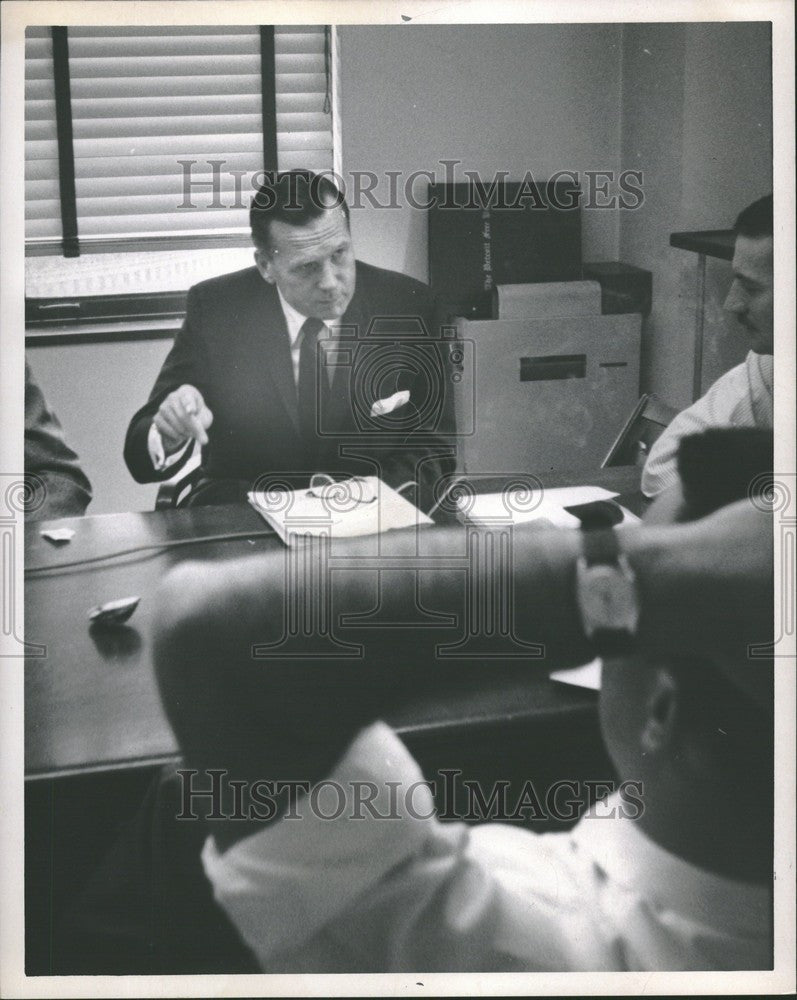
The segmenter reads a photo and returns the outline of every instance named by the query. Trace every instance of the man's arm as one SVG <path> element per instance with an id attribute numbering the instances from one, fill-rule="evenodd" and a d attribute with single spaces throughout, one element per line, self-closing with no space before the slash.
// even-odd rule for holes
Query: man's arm
<path id="1" fill-rule="evenodd" d="M 553 912 L 545 889 L 552 865 L 558 874 L 554 897 L 577 909 L 579 886 L 568 882 L 568 853 L 514 839 L 521 831 L 495 829 L 474 832 L 434 820 L 432 798 L 414 761 L 389 727 L 368 724 L 433 683 L 457 685 L 471 665 L 434 659 L 439 630 L 384 628 L 358 638 L 372 644 L 364 657 L 319 658 L 279 655 L 287 623 L 337 621 L 336 614 L 374 609 L 375 568 L 357 569 L 363 558 L 375 554 L 371 538 L 335 547 L 338 568 L 329 576 L 327 592 L 301 568 L 319 564 L 288 550 L 211 567 L 196 563 L 178 567 L 163 584 L 154 653 L 162 699 L 190 769 L 223 771 L 222 810 L 229 817 L 235 808 L 232 781 L 250 789 L 265 782 L 305 782 L 286 795 L 267 788 L 270 813 L 210 822 L 202 860 L 217 897 L 266 972 L 513 969 L 516 941 L 534 940 L 534 948 L 519 947 L 524 968 L 568 969 L 572 925 Z M 703 520 L 676 527 L 629 527 L 620 530 L 621 544 L 637 575 L 642 611 L 639 642 L 641 651 L 721 656 L 745 669 L 757 669 L 745 659 L 748 644 L 771 634 L 772 521 L 769 516 L 744 500 Z M 576 531 L 516 531 L 513 546 L 515 620 L 518 638 L 545 642 L 545 665 L 551 668 L 585 661 L 592 653 L 580 625 L 573 592 L 574 564 L 581 547 Z M 385 535 L 380 548 L 391 568 L 421 552 L 428 563 L 465 551 L 463 530 Z M 449 610 L 462 622 L 465 597 L 474 588 L 443 566 L 425 571 L 429 586 L 419 594 L 428 611 Z M 414 571 L 392 573 L 384 621 L 401 620 L 401 606 L 417 598 Z M 363 783 L 375 792 L 374 808 L 384 819 L 356 809 Z M 316 595 L 327 619 L 306 613 Z M 271 644 L 271 657 L 253 655 L 257 644 Z M 339 640 L 356 640 L 356 632 L 334 628 Z M 521 935 L 506 935 L 507 920 Z M 587 931 L 600 938 L 601 924 Z M 539 892 L 541 906 L 528 907 Z"/>
<path id="2" fill-rule="evenodd" d="M 710 428 L 728 427 L 736 425 L 745 426 L 746 422 L 736 420 L 736 411 L 742 406 L 749 395 L 747 368 L 749 359 L 727 372 L 716 381 L 703 396 L 676 416 L 655 442 L 645 463 L 641 483 L 642 493 L 653 498 L 678 483 L 677 456 L 681 440 L 685 437 L 698 434 Z"/>
<path id="3" fill-rule="evenodd" d="M 396 388 L 408 390 L 409 398 L 406 404 L 384 421 L 385 431 L 395 437 L 398 426 L 404 439 L 384 455 L 381 477 L 394 488 L 408 482 L 418 483 L 416 493 L 406 494 L 426 513 L 432 508 L 449 485 L 456 468 L 456 425 L 454 392 L 456 368 L 456 350 L 453 340 L 443 337 L 443 329 L 450 324 L 437 299 L 426 286 L 421 286 L 418 305 L 426 336 L 425 340 L 413 338 L 396 343 L 397 358 L 405 357 L 405 369 Z M 397 412 L 407 422 L 399 424 L 393 423 Z"/>
<path id="4" fill-rule="evenodd" d="M 25 370 L 25 425 L 24 446 L 26 475 L 33 477 L 29 481 L 33 501 L 27 520 L 36 520 L 83 515 L 92 498 L 91 484 L 79 465 L 77 454 L 66 444 L 60 423 L 54 413 L 48 409 L 45 399 L 26 361 Z"/>
<path id="5" fill-rule="evenodd" d="M 335 544 L 336 567 L 322 586 L 308 575 L 319 562 L 295 559 L 291 549 L 216 565 L 184 563 L 169 575 L 158 598 L 159 618 L 155 636 L 155 660 L 163 703 L 189 765 L 200 769 L 224 767 L 246 779 L 299 774 L 312 783 L 324 778 L 358 730 L 433 685 L 459 684 L 474 663 L 442 660 L 435 656 L 435 645 L 453 640 L 451 628 L 408 629 L 393 625 L 359 631 L 341 626 L 336 616 L 374 609 L 378 581 L 373 560 L 367 569 L 357 568 L 364 556 L 373 557 L 373 538 Z M 695 655 L 749 669 L 747 647 L 772 637 L 772 518 L 743 500 L 700 521 L 668 527 L 630 526 L 619 530 L 622 546 L 636 574 L 641 607 L 638 641 L 641 652 Z M 581 627 L 574 589 L 575 565 L 582 544 L 576 531 L 515 530 L 512 549 L 514 625 L 519 640 L 544 644 L 546 668 L 552 669 L 584 662 L 595 655 Z M 464 553 L 465 532 L 451 529 L 381 536 L 379 549 L 391 567 L 389 588 L 381 588 L 385 622 L 406 620 L 406 611 L 418 598 L 419 575 L 409 562 L 419 550 L 424 557 L 420 597 L 430 611 L 452 614 L 462 628 L 472 581 L 445 566 L 453 553 Z M 284 629 L 297 613 L 311 615 L 303 621 L 336 621 L 335 634 L 342 642 L 363 644 L 365 657 L 314 658 L 310 636 L 305 658 L 291 645 L 289 657 L 279 655 Z M 252 831 L 242 821 L 220 835 L 236 839 Z M 272 645 L 266 656 L 253 656 L 254 647 Z M 409 561 L 408 569 L 394 569 L 400 557 Z"/>
<path id="6" fill-rule="evenodd" d="M 139 409 L 130 421 L 124 445 L 124 457 L 130 473 L 137 482 L 150 482 L 168 479 L 175 475 L 189 458 L 192 449 L 186 448 L 175 462 L 162 468 L 156 468 L 151 452 L 151 429 L 164 401 L 170 398 L 178 405 L 177 391 L 182 387 L 187 391 L 193 389 L 199 392 L 200 398 L 207 397 L 207 369 L 206 354 L 201 335 L 201 307 L 199 291 L 195 286 L 188 293 L 186 317 L 170 351 L 166 358 L 146 404 Z M 198 413 L 184 416 L 186 421 L 197 418 Z"/>

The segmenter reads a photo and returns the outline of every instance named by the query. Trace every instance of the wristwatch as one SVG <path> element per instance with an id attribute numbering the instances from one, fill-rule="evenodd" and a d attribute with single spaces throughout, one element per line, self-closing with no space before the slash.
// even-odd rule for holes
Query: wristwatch
<path id="1" fill-rule="evenodd" d="M 607 527 L 582 530 L 582 556 L 577 560 L 576 571 L 577 598 L 585 633 L 592 642 L 597 655 L 614 656 L 625 655 L 633 651 L 639 615 L 635 576 L 627 559 L 622 553 L 614 530 Z"/>

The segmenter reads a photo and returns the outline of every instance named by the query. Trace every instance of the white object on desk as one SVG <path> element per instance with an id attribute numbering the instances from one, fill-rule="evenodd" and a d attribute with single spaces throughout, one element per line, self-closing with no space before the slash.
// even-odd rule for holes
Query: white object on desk
<path id="1" fill-rule="evenodd" d="M 390 530 L 434 523 L 431 519 L 396 491 L 375 476 L 344 480 L 315 488 L 278 492 L 249 492 L 248 499 L 251 504 L 276 531 L 286 545 L 300 544 L 306 537 L 323 537 L 338 538 L 371 535 Z"/>
<path id="2" fill-rule="evenodd" d="M 42 529 L 39 534 L 46 539 L 54 543 L 69 543 L 76 533 L 74 529 L 63 527 L 61 528 Z"/>
<path id="3" fill-rule="evenodd" d="M 549 675 L 551 680 L 557 682 L 598 691 L 601 687 L 602 671 L 602 661 L 599 657 L 588 663 L 572 668 L 554 671 Z"/>
<path id="4" fill-rule="evenodd" d="M 547 489 L 543 491 L 546 499 L 563 507 L 569 507 L 601 500 L 612 499 L 619 494 L 598 486 L 581 485 Z"/>
<path id="5" fill-rule="evenodd" d="M 558 527 L 580 528 L 580 520 L 565 508 L 600 500 L 613 499 L 618 494 L 597 486 L 584 485 L 571 487 L 483 494 L 460 496 L 457 501 L 460 520 L 485 527 L 509 523 L 514 525 L 543 520 Z M 633 523 L 639 520 L 634 514 L 622 507 L 624 523 Z"/>

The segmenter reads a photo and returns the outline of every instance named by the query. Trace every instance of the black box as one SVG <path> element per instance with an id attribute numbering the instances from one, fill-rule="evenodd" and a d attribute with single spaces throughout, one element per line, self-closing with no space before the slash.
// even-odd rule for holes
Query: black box
<path id="1" fill-rule="evenodd" d="M 450 184 L 438 183 L 429 185 L 429 257 L 430 283 L 447 313 L 469 319 L 490 318 L 492 292 L 495 285 L 504 284 L 577 280 L 581 277 L 581 216 L 579 187 L 570 181 L 534 184 L 523 182 L 503 181 L 487 188 L 468 182 Z"/>

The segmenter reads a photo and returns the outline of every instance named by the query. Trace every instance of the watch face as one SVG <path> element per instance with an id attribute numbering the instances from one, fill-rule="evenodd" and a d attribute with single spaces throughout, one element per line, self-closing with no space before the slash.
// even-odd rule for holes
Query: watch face
<path id="1" fill-rule="evenodd" d="M 578 595 L 585 631 L 590 635 L 597 630 L 616 630 L 636 633 L 638 614 L 633 580 L 627 576 L 619 566 L 609 565 L 597 565 L 592 567 L 580 566 Z"/>

